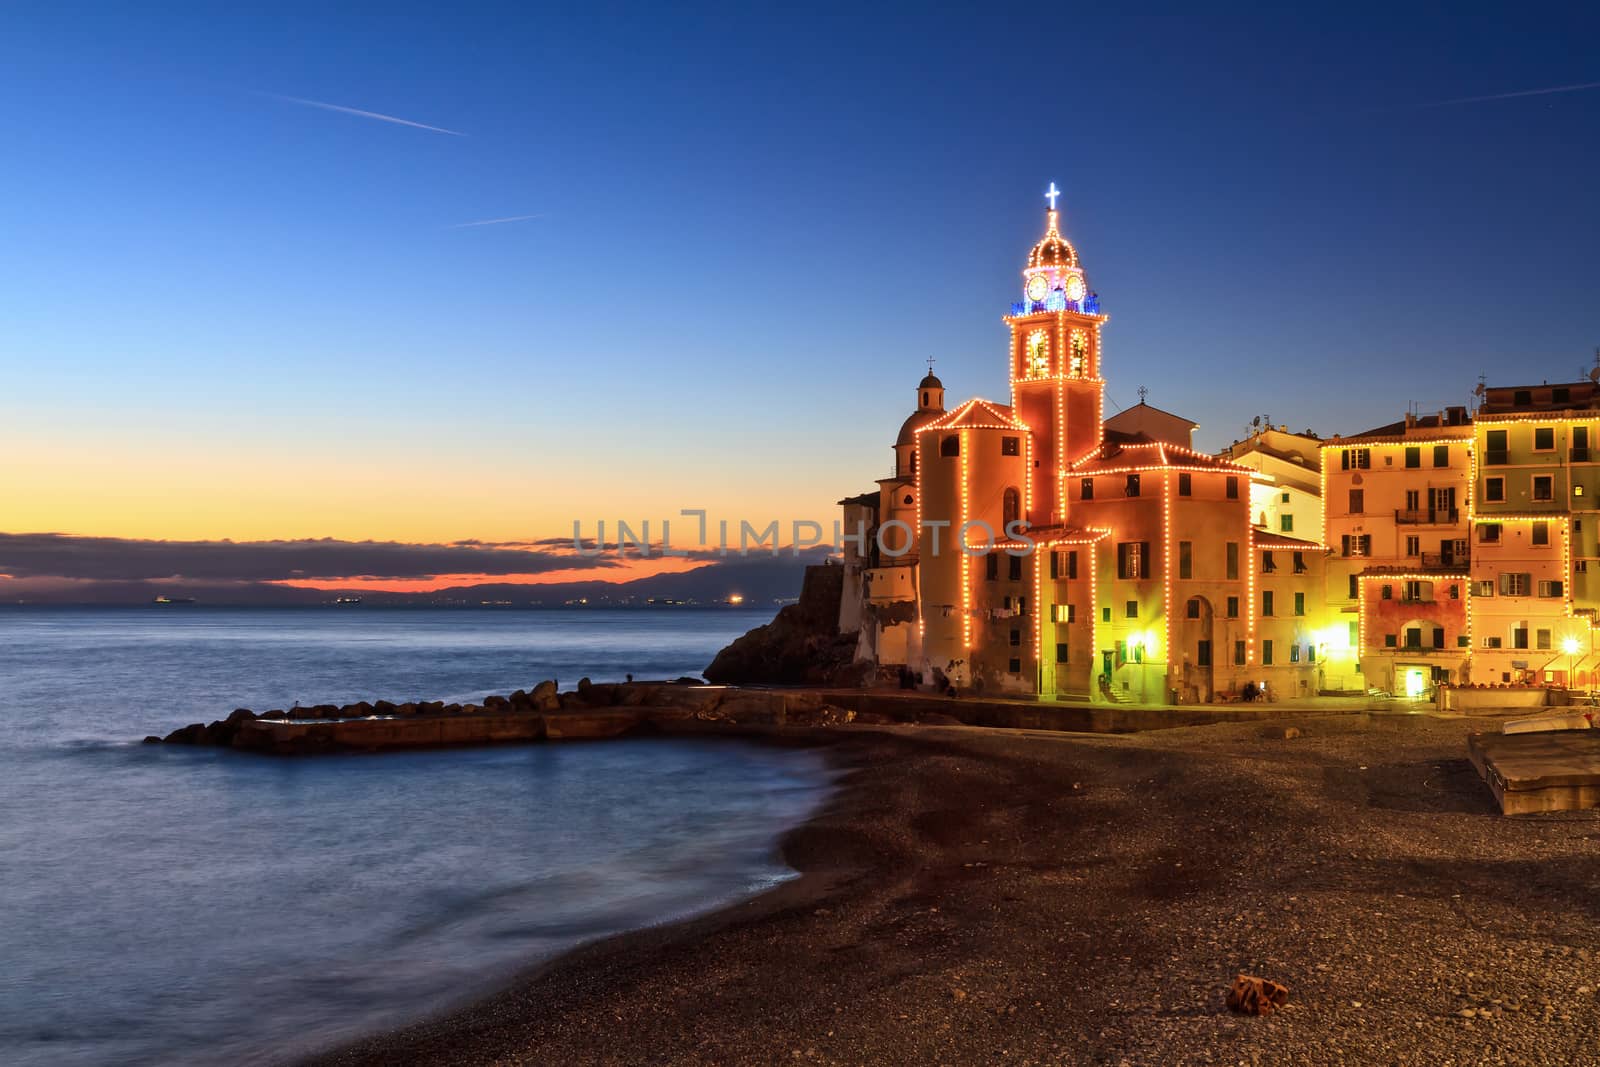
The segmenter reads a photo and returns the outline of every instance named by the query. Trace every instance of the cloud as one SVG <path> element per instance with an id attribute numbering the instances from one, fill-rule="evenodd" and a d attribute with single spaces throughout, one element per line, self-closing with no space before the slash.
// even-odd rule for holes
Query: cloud
<path id="1" fill-rule="evenodd" d="M 488 226 L 532 220 L 545 217 L 542 213 L 513 216 L 466 222 L 446 227 L 452 229 Z"/>
<path id="2" fill-rule="evenodd" d="M 41 577 L 103 581 L 192 580 L 249 582 L 334 581 L 351 578 L 422 579 L 445 575 L 474 575 L 486 578 L 528 576 L 560 571 L 601 571 L 622 565 L 617 556 L 582 557 L 573 552 L 569 541 L 566 548 L 474 543 L 432 544 L 322 540 L 244 542 L 220 541 L 156 541 L 41 533 L 37 534 L 0 534 L 0 571 L 18 580 Z"/>
<path id="3" fill-rule="evenodd" d="M 1414 105 L 1418 109 L 1422 109 L 1533 96 L 1565 93 L 1600 88 L 1600 81 L 1564 86 L 1534 89 L 1495 94 L 1459 98 Z"/>
<path id="4" fill-rule="evenodd" d="M 390 115 L 314 100 L 270 93 L 259 94 L 285 102 L 373 119 L 384 122 L 465 138 L 465 133 L 445 128 L 429 125 Z"/>

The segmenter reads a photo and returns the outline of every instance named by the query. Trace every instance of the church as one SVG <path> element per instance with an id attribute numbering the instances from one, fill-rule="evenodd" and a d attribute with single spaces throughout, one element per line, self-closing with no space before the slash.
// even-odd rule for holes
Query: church
<path id="1" fill-rule="evenodd" d="M 1195 423 L 1142 403 L 1108 419 L 1104 416 L 1103 335 L 1109 320 L 1076 249 L 1062 232 L 1052 184 L 1043 235 L 1029 250 L 1021 274 L 1021 295 L 1005 316 L 1010 394 L 1003 402 L 976 397 L 951 406 L 933 370 L 916 385 L 914 407 L 893 442 L 894 472 L 874 492 L 842 501 L 845 528 L 872 531 L 860 544 L 846 543 L 841 630 L 860 633 L 856 655 L 886 676 L 907 670 L 923 683 L 970 692 L 1146 703 L 1208 702 L 1262 687 L 1284 698 L 1316 695 L 1322 644 L 1312 621 L 1322 613 L 1327 551 L 1321 542 L 1267 528 L 1262 479 L 1252 466 L 1196 452 L 1189 439 Z"/>

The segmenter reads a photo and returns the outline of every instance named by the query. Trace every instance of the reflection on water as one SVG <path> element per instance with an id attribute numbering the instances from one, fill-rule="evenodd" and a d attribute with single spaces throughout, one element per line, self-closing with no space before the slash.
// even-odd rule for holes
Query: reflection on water
<path id="1" fill-rule="evenodd" d="M 0 1059 L 9 1064 L 267 1063 L 466 998 L 533 959 L 598 936 L 679 916 L 754 892 L 786 876 L 773 842 L 821 802 L 828 778 L 817 756 L 716 741 L 630 741 L 286 760 L 125 741 L 244 706 L 366 698 L 476 698 L 553 676 L 675 675 L 695 670 L 732 635 L 755 623 L 744 613 L 629 613 L 351 612 L 0 612 L 0 911 L 7 927 L 0 959 Z"/>

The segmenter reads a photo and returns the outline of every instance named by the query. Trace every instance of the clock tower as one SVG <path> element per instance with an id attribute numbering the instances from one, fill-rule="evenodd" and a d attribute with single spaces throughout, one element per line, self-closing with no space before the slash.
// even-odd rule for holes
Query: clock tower
<path id="1" fill-rule="evenodd" d="M 1104 383 L 1100 375 L 1100 335 L 1108 316 L 1100 313 L 1098 295 L 1090 291 L 1075 248 L 1061 235 L 1055 201 L 1059 193 L 1052 182 L 1044 236 L 1032 247 L 1023 273 L 1023 300 L 1014 303 L 1005 321 L 1011 331 L 1010 372 L 1013 411 L 1031 429 L 1034 440 L 1030 524 L 1039 526 L 1065 523 L 1068 497 L 1064 480 L 1070 465 L 1100 445 Z"/>

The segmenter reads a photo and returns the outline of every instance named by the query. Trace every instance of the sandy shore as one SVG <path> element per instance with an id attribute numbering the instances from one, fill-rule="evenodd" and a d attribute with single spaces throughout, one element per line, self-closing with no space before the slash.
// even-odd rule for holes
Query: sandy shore
<path id="1" fill-rule="evenodd" d="M 829 807 L 784 840 L 784 856 L 803 876 L 755 900 L 687 923 L 625 935 L 570 953 L 461 1011 L 318 1057 L 318 1064 L 1332 1064 L 1600 1064 L 1600 812 L 1503 819 L 1466 761 L 1463 739 L 1473 720 L 1311 715 L 1268 725 L 1231 724 L 1126 736 L 1087 736 L 918 726 L 789 733 L 790 740 L 822 744 L 848 773 Z M 1223 1009 L 1224 990 L 1239 970 L 1290 985 L 1290 1008 L 1267 1019 L 1237 1017 Z"/>

